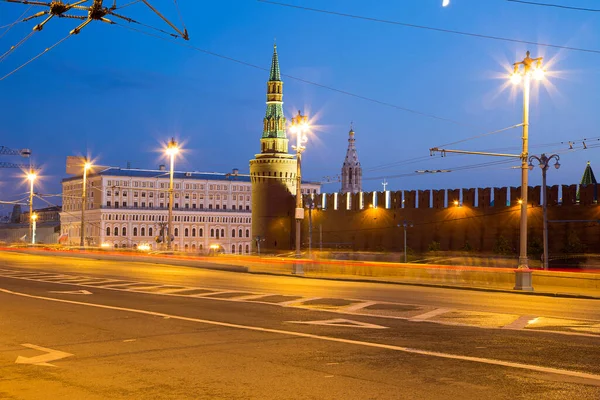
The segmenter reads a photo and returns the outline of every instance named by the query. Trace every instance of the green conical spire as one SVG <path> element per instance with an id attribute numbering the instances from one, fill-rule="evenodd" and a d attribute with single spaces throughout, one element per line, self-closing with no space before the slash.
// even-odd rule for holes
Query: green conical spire
<path id="1" fill-rule="evenodd" d="M 580 183 L 582 185 L 597 184 L 597 182 L 592 169 L 589 161 L 588 160 L 587 165 Z"/>
<path id="2" fill-rule="evenodd" d="M 275 43 L 273 52 L 271 69 L 270 70 L 270 76 L 269 81 L 281 81 L 280 69 L 278 59 L 277 49 L 277 45 Z"/>

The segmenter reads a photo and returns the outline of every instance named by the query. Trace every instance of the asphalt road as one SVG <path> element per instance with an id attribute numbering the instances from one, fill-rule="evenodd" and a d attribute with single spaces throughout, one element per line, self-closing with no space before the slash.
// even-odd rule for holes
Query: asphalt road
<path id="1" fill-rule="evenodd" d="M 340 282 L 245 274 L 160 265 L 0 254 L 0 399 L 472 399 L 600 399 L 600 302 L 596 301 L 353 282 Z M 556 331 L 536 330 L 534 321 L 553 319 Z M 462 314 L 459 324 L 451 320 Z M 588 319 L 577 324 L 573 319 Z"/>

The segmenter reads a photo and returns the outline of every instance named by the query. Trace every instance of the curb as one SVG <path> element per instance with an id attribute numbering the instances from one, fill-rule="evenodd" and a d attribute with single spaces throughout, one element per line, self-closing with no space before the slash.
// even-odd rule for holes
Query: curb
<path id="1" fill-rule="evenodd" d="M 537 296 L 564 298 L 586 299 L 593 300 L 600 300 L 600 296 L 596 296 L 571 293 L 549 292 L 523 291 L 495 288 L 475 287 L 418 282 L 396 281 L 361 279 L 356 279 L 340 277 L 338 278 L 327 277 L 305 276 L 290 274 L 283 274 L 260 271 L 253 271 L 249 270 L 249 274 L 277 276 L 283 276 L 304 279 L 309 279 L 335 281 L 387 284 L 392 285 L 412 286 L 438 288 L 471 291 L 504 293 L 511 294 Z"/>

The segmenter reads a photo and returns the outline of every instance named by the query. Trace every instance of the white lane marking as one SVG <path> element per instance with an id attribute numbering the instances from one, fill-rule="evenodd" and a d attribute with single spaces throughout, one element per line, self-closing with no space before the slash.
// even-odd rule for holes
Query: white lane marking
<path id="1" fill-rule="evenodd" d="M 452 310 L 445 308 L 439 308 L 434 310 L 433 310 L 410 318 L 411 321 L 423 321 L 431 318 L 448 312 Z"/>
<path id="2" fill-rule="evenodd" d="M 322 298 L 320 297 L 313 297 L 311 298 L 299 298 L 295 300 L 292 300 L 283 302 L 275 303 L 276 304 L 280 306 L 289 306 L 291 305 L 303 303 L 314 300 L 318 300 Z"/>
<path id="3" fill-rule="evenodd" d="M 360 321 L 356 321 L 347 319 L 333 319 L 329 320 L 307 321 L 287 321 L 285 322 L 298 324 L 317 325 L 325 326 L 342 327 L 362 328 L 373 329 L 388 329 L 388 327 L 383 326 L 364 322 Z"/>
<path id="4" fill-rule="evenodd" d="M 343 308 L 344 311 L 351 312 L 360 310 L 375 304 L 377 304 L 377 302 L 373 301 L 366 301 L 361 303 L 353 304 L 351 305 Z"/>
<path id="5" fill-rule="evenodd" d="M 108 284 L 102 286 L 102 287 L 111 288 L 118 288 L 141 284 L 141 282 L 130 282 L 126 283 Z"/>
<path id="6" fill-rule="evenodd" d="M 270 296 L 274 296 L 274 294 L 255 294 L 251 295 L 243 296 L 232 298 L 235 300 L 240 301 L 244 301 L 253 300 Z"/>
<path id="7" fill-rule="evenodd" d="M 135 339 L 125 339 L 127 340 L 123 340 L 123 342 L 134 342 L 137 340 Z"/>
<path id="8" fill-rule="evenodd" d="M 506 325 L 501 328 L 503 329 L 507 329 L 520 330 L 524 328 L 528 325 L 530 321 L 534 320 L 537 317 L 530 315 L 523 315 L 525 316 L 521 316 L 511 323 Z"/>
<path id="9" fill-rule="evenodd" d="M 175 294 L 181 292 L 195 290 L 195 288 L 191 287 L 185 287 L 181 288 L 169 288 L 161 289 L 159 293 L 157 294 Z"/>
<path id="10" fill-rule="evenodd" d="M 64 294 L 87 295 L 91 295 L 92 293 L 92 292 L 85 290 L 77 290 L 75 291 L 49 291 L 49 293 Z"/>
<path id="11" fill-rule="evenodd" d="M 135 313 L 185 321 L 230 328 L 299 337 L 318 340 L 396 351 L 411 354 L 463 361 L 538 372 L 581 378 L 600 382 L 600 375 L 576 371 L 512 362 L 486 358 L 460 355 L 438 352 L 417 349 L 393 345 L 318 335 L 277 329 L 259 327 L 180 316 L 145 310 L 82 302 L 70 300 L 52 298 L 11 291 L 0 287 L 0 292 L 12 295 L 28 298 L 105 309 Z"/>
<path id="12" fill-rule="evenodd" d="M 68 357 L 73 356 L 73 354 L 68 353 L 43 347 L 30 344 L 22 344 L 21 346 L 41 351 L 47 353 L 37 356 L 28 358 L 20 356 L 19 355 L 14 363 L 21 364 L 30 364 L 42 366 L 47 366 L 54 367 L 56 366 L 48 362 L 59 360 Z"/>
<path id="13" fill-rule="evenodd" d="M 342 308 L 336 309 L 331 309 L 323 308 L 318 310 L 320 312 L 325 312 L 337 314 L 343 314 L 355 316 L 363 316 L 377 318 L 412 321 L 411 317 L 354 312 L 348 312 Z M 290 301 L 277 303 L 261 301 L 253 301 L 254 304 L 261 304 L 271 306 L 281 306 L 286 307 L 291 306 L 295 308 L 305 309 L 315 311 L 314 307 L 298 305 L 294 305 L 295 303 L 320 299 L 319 296 L 314 298 L 300 298 Z M 536 329 L 527 331 L 535 334 L 544 333 L 572 336 L 580 336 L 598 338 L 600 333 L 585 333 L 578 331 L 552 330 L 550 329 Z M 91 284 L 78 284 L 46 280 L 47 283 L 73 286 L 80 286 L 99 289 L 136 293 L 124 288 Z M 431 320 L 427 322 L 441 325 L 467 327 L 483 329 L 504 329 L 493 326 L 476 325 L 452 321 L 435 320 Z M 173 293 L 147 292 L 154 295 L 185 297 L 194 297 L 193 295 Z M 230 298 L 208 297 L 208 299 L 222 301 L 238 302 L 237 298 Z M 30 279 L 29 277 L 5 276 L 9 278 L 39 282 L 39 279 Z M 214 291 L 216 289 L 194 287 L 187 289 L 181 289 L 181 291 L 194 290 L 210 290 Z M 415 306 L 415 304 L 405 303 L 377 302 L 381 304 L 410 305 Z M 598 320 L 586 319 L 579 319 L 576 321 L 585 322 L 598 323 Z M 140 283 L 134 282 L 125 284 L 130 285 Z M 121 280 L 109 280 L 114 282 L 118 282 Z M 416 306 L 424 307 L 421 304 Z M 550 318 L 561 318 L 557 317 L 547 317 Z M 360 302 L 361 300 L 355 300 Z"/>
<path id="14" fill-rule="evenodd" d="M 214 291 L 206 293 L 204 293 L 189 295 L 189 297 L 205 297 L 220 294 L 231 293 L 235 293 L 235 291 L 226 290 L 224 291 Z M 200 289 L 203 290 L 205 289 Z"/>

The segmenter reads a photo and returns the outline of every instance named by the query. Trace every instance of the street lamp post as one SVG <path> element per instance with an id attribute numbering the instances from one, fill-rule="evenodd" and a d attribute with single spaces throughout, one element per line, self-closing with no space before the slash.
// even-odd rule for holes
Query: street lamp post
<path id="1" fill-rule="evenodd" d="M 529 112 L 529 105 L 531 78 L 539 80 L 543 79 L 544 71 L 541 65 L 543 57 L 533 58 L 529 57 L 531 52 L 527 51 L 526 56 L 522 61 L 513 64 L 514 70 L 511 76 L 512 82 L 516 84 L 523 82 L 523 107 L 522 140 L 521 167 L 522 172 L 521 181 L 521 201 L 520 240 L 520 248 L 518 266 L 516 273 L 515 290 L 533 290 L 531 272 L 528 265 L 527 250 L 527 221 L 528 187 L 528 156 Z M 522 72 L 520 68 L 521 64 L 523 67 Z"/>
<path id="2" fill-rule="evenodd" d="M 168 215 L 167 236 L 167 250 L 172 250 L 172 234 L 173 230 L 172 225 L 172 217 L 174 197 L 173 188 L 174 164 L 174 159 L 179 150 L 177 142 L 172 138 L 170 142 L 167 145 L 166 153 L 170 158 L 170 173 L 169 188 L 168 192 L 169 196 Z"/>
<path id="3" fill-rule="evenodd" d="M 36 240 L 36 222 L 38 217 L 37 214 L 33 214 L 31 215 L 32 225 L 32 244 L 35 244 Z"/>
<path id="4" fill-rule="evenodd" d="M 404 263 L 407 263 L 407 228 L 409 227 L 413 227 L 413 226 L 412 222 L 411 222 L 404 220 L 403 223 L 398 225 L 399 227 L 402 226 L 404 230 Z"/>
<path id="5" fill-rule="evenodd" d="M 80 224 L 81 224 L 80 229 L 80 247 L 85 247 L 85 210 L 87 207 L 87 172 L 91 167 L 91 163 L 86 159 L 84 159 L 83 171 L 82 184 L 82 202 Z"/>
<path id="6" fill-rule="evenodd" d="M 542 170 L 542 188 L 543 210 L 543 269 L 548 270 L 549 257 L 548 250 L 548 237 L 547 214 L 547 196 L 546 173 L 549 167 L 549 164 L 552 159 L 556 159 L 554 166 L 557 170 L 561 167 L 559 162 L 560 158 L 556 153 L 549 156 L 543 154 L 539 157 L 534 155 L 529 157 L 529 169 L 533 170 L 534 166 L 532 161 L 536 160 Z"/>
<path id="7" fill-rule="evenodd" d="M 34 186 L 34 182 L 37 176 L 32 168 L 26 176 L 30 183 L 29 206 L 29 232 L 32 244 L 35 244 L 33 233 L 34 228 L 33 227 L 34 222 L 33 217 L 33 206 Z"/>
<path id="8" fill-rule="evenodd" d="M 301 111 L 298 111 L 298 115 L 292 118 L 291 130 L 296 136 L 296 145 L 291 147 L 296 151 L 297 161 L 297 168 L 296 177 L 297 181 L 296 186 L 296 206 L 295 210 L 296 230 L 296 258 L 301 258 L 301 222 L 304 216 L 304 210 L 302 206 L 301 177 L 301 158 L 302 154 L 305 149 L 304 143 L 308 140 L 305 134 L 308 130 L 308 117 L 301 114 Z"/>

